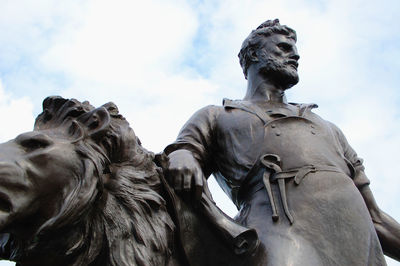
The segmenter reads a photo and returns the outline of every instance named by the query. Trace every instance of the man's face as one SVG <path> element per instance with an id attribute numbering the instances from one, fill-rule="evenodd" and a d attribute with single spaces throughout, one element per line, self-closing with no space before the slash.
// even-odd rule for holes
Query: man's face
<path id="1" fill-rule="evenodd" d="M 285 89 L 289 88 L 298 83 L 299 79 L 297 71 L 299 56 L 293 39 L 281 34 L 275 34 L 263 38 L 261 48 L 257 49 L 255 52 L 258 59 L 259 72 L 277 85 Z"/>

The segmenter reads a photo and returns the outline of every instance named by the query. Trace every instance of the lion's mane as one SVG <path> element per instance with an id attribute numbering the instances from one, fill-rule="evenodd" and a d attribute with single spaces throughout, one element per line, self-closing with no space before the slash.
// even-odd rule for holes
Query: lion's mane
<path id="1" fill-rule="evenodd" d="M 153 163 L 154 155 L 143 148 L 128 123 L 113 103 L 108 103 L 96 109 L 87 102 L 82 102 L 72 99 L 64 99 L 60 97 L 47 97 L 43 103 L 43 111 L 36 119 L 35 130 L 53 130 L 64 134 L 76 145 L 76 154 L 81 158 L 83 170 L 81 176 L 70 176 L 74 179 L 73 186 L 64 189 L 63 202 L 59 203 L 59 213 L 43 224 L 29 243 L 14 241 L 13 255 L 15 259 L 23 253 L 25 258 L 33 254 L 36 258 L 41 255 L 45 256 L 50 252 L 65 252 L 67 265 L 166 265 L 172 253 L 174 225 L 166 210 L 160 180 L 161 170 Z"/>

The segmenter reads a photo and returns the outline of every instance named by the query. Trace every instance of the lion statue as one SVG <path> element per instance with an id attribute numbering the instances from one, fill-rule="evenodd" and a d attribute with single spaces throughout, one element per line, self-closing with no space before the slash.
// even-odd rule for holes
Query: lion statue
<path id="1" fill-rule="evenodd" d="M 9 141 L 0 145 L 0 259 L 16 261 L 18 266 L 51 266 L 55 265 L 92 266 L 127 266 L 138 265 L 142 266 L 217 265 L 247 265 L 248 259 L 243 254 L 252 255 L 245 250 L 254 250 L 258 242 L 255 231 L 242 228 L 219 210 L 211 198 L 203 197 L 200 206 L 194 207 L 187 204 L 176 195 L 164 177 L 163 170 L 169 162 L 164 154 L 155 155 L 143 147 L 126 120 L 119 112 L 115 104 L 109 103 L 97 108 L 85 102 L 53 96 L 43 100 L 43 111 L 36 119 L 33 131 L 24 133 Z"/>
<path id="2" fill-rule="evenodd" d="M 110 102 L 96 109 L 88 103 L 64 99 L 60 97 L 47 97 L 43 103 L 43 112 L 37 117 L 33 131 L 21 134 L 14 139 L 0 145 L 0 230 L 7 233 L 1 235 L 1 254 L 3 258 L 15 261 L 20 265 L 157 265 L 176 265 L 173 247 L 175 226 L 166 208 L 161 189 L 160 170 L 153 162 L 154 155 L 143 148 L 125 118 L 119 114 L 116 106 Z"/>

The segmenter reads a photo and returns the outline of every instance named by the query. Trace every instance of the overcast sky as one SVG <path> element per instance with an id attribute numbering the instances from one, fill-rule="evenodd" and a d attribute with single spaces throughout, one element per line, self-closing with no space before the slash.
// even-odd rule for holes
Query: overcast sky
<path id="1" fill-rule="evenodd" d="M 288 100 L 294 102 L 317 103 L 320 107 L 315 111 L 324 118 L 337 124 L 344 132 L 352 146 L 365 161 L 366 172 L 371 180 L 371 187 L 381 208 L 400 221 L 400 174 L 396 167 L 400 164 L 400 26 L 398 15 L 400 11 L 400 1 L 396 0 L 281 0 L 277 1 L 263 0 L 246 1 L 200 0 L 93 1 L 85 0 L 54 1 L 50 0 L 0 0 L 0 122 L 2 126 L 0 140 L 5 141 L 24 131 L 31 131 L 35 117 L 41 112 L 41 103 L 46 96 L 55 95 L 89 101 L 97 106 L 113 100 L 148 150 L 158 152 L 174 140 L 181 126 L 197 109 L 210 104 L 221 104 L 222 98 L 240 99 L 244 96 L 246 85 L 237 57 L 242 42 L 251 30 L 267 19 L 279 18 L 282 24 L 288 25 L 297 31 L 299 52 L 301 57 L 299 69 L 300 83 L 288 92 Z M 211 179 L 210 184 L 217 203 L 230 215 L 235 215 L 235 209 Z M 400 265 L 390 260 L 389 265 Z M 0 265 L 13 265 L 6 262 Z"/>

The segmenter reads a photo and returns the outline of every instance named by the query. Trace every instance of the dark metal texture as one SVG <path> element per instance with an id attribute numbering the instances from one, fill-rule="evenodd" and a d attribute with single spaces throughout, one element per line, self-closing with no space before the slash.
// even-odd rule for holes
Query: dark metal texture
<path id="1" fill-rule="evenodd" d="M 248 260 L 248 265 L 385 265 L 383 253 L 400 260 L 400 225 L 378 207 L 369 188 L 369 179 L 365 176 L 362 161 L 348 143 L 339 128 L 312 112 L 318 105 L 288 103 L 284 92 L 299 81 L 297 70 L 299 57 L 296 47 L 296 34 L 294 30 L 280 24 L 278 20 L 268 21 L 263 23 L 246 38 L 239 54 L 240 62 L 249 85 L 243 100 L 224 100 L 223 106 L 208 106 L 195 113 L 181 130 L 176 141 L 164 149 L 170 160 L 167 173 L 171 184 L 179 194 L 196 202 L 200 200 L 198 191 L 212 173 L 222 188 L 240 210 L 235 219 L 239 224 L 256 230 L 261 243 L 254 254 L 259 254 Z M 203 194 L 208 194 L 205 186 Z"/>
<path id="2" fill-rule="evenodd" d="M 87 103 L 55 96 L 46 98 L 43 103 L 43 112 L 37 117 L 33 131 L 21 134 L 14 139 L 0 145 L 0 258 L 17 261 L 20 266 L 37 265 L 45 266 L 62 265 L 107 265 L 120 266 L 143 265 L 246 265 L 246 256 L 254 256 L 253 251 L 259 242 L 255 231 L 239 225 L 223 214 L 208 197 L 203 196 L 203 208 L 195 209 L 181 201 L 164 178 L 162 168 L 168 166 L 168 158 L 161 153 L 157 156 L 143 148 L 128 123 L 112 102 L 96 108 Z M 215 230 L 216 225 L 224 230 Z"/>

